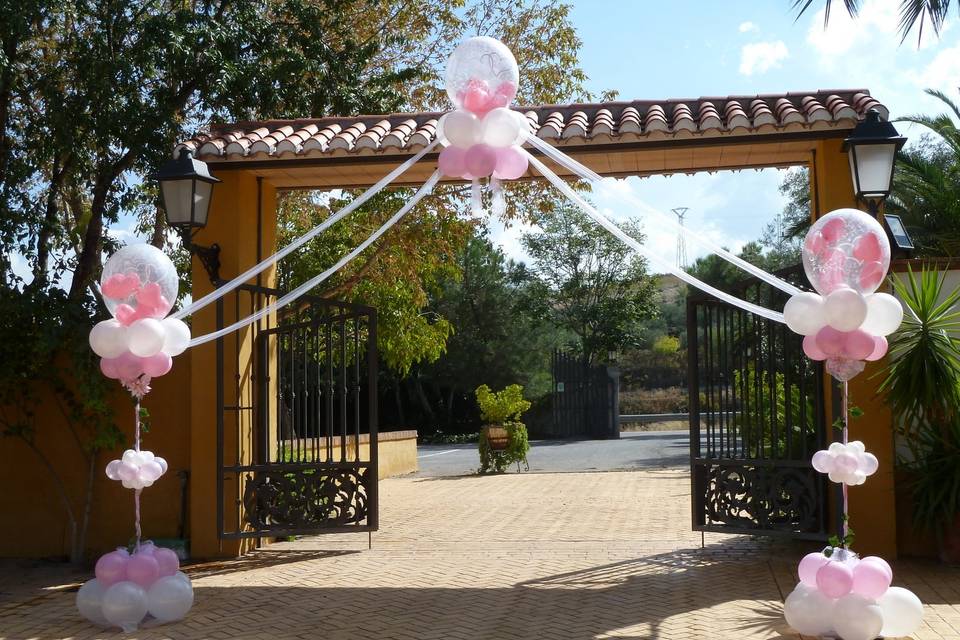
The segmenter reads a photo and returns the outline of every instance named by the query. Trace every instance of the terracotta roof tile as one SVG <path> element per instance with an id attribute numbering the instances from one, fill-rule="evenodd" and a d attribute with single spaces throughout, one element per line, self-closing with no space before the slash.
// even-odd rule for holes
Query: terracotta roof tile
<path id="1" fill-rule="evenodd" d="M 587 143 L 600 136 L 613 141 L 641 142 L 645 139 L 762 135 L 780 131 L 799 131 L 833 127 L 847 131 L 871 109 L 877 109 L 885 119 L 889 111 L 865 90 L 832 90 L 766 95 L 717 97 L 652 101 L 621 101 L 605 103 L 520 107 L 536 136 L 562 146 Z M 338 117 L 212 125 L 210 129 L 178 144 L 176 149 L 189 148 L 201 159 L 224 162 L 254 159 L 387 153 L 392 155 L 412 153 L 435 140 L 440 112 L 373 116 Z"/>

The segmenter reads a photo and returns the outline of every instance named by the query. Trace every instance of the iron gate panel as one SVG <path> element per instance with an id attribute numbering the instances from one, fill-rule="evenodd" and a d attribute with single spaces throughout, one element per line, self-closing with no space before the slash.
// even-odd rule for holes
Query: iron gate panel
<path id="1" fill-rule="evenodd" d="M 564 438 L 619 438 L 619 372 L 602 365 L 591 366 L 580 357 L 555 349 L 552 362 L 553 386 L 552 407 L 552 436 Z"/>
<path id="2" fill-rule="evenodd" d="M 218 530 L 221 538 L 227 539 L 378 530 L 377 391 L 376 309 L 348 303 L 305 296 L 300 302 L 250 328 L 244 344 L 252 347 L 252 365 L 241 371 L 241 336 L 233 338 L 237 358 L 236 405 L 225 402 L 225 339 L 217 340 L 218 362 Z M 235 316 L 240 317 L 241 298 L 249 298 L 249 309 L 259 309 L 281 296 L 283 292 L 247 284 L 236 291 Z M 233 500 L 240 515 L 227 525 L 224 511 Z M 223 326 L 224 300 L 218 301 L 218 326 Z"/>
<path id="3" fill-rule="evenodd" d="M 828 496 L 826 479 L 812 468 L 811 456 L 828 442 L 823 395 L 823 364 L 812 362 L 803 355 L 801 338 L 785 326 L 703 295 L 691 295 L 687 307 L 692 513 L 694 530 L 783 535 L 824 541 L 828 536 Z M 782 308 L 788 295 L 761 281 L 749 280 L 737 292 L 741 297 L 769 308 Z M 807 285 L 801 268 L 795 267 L 778 274 L 802 288 Z"/>

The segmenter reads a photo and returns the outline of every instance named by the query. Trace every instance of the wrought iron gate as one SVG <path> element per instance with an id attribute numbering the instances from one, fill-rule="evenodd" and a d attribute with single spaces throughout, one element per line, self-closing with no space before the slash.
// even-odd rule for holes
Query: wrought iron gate
<path id="1" fill-rule="evenodd" d="M 813 470 L 810 460 L 815 451 L 825 446 L 829 436 L 824 411 L 823 366 L 804 357 L 801 338 L 782 325 L 702 295 L 689 296 L 687 312 L 693 530 L 785 535 L 798 538 L 826 539 L 828 535 L 828 496 L 825 478 Z M 765 283 L 750 279 L 736 293 L 746 299 L 770 308 L 782 308 L 788 296 Z M 792 268 L 778 274 L 801 288 L 808 286 L 801 268 Z"/>
<path id="2" fill-rule="evenodd" d="M 376 311 L 370 307 L 307 296 L 253 326 L 217 341 L 218 530 L 221 538 L 228 539 L 374 530 L 378 528 L 377 467 L 377 390 Z M 232 306 L 232 317 L 240 317 L 273 302 L 282 292 L 248 284 L 217 302 L 217 326 L 224 326 L 225 310 Z M 235 367 L 235 374 L 230 377 L 226 369 Z"/>
<path id="3" fill-rule="evenodd" d="M 553 354 L 552 369 L 554 384 L 552 402 L 552 419 L 551 436 L 565 438 L 619 438 L 619 375 L 617 370 L 601 365 L 591 366 L 575 355 L 557 350 Z"/>

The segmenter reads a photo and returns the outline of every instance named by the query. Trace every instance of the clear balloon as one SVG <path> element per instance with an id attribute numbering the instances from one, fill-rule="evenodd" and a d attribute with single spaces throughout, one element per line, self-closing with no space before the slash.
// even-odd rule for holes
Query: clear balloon
<path id="1" fill-rule="evenodd" d="M 783 311 L 785 321 L 787 325 L 793 332 L 806 336 L 815 334 L 827 324 L 823 298 L 818 294 L 810 292 L 802 292 L 791 297 L 787 302 Z"/>
<path id="2" fill-rule="evenodd" d="M 109 319 L 98 323 L 92 328 L 89 337 L 89 343 L 94 353 L 104 358 L 116 358 L 127 350 L 127 329 L 117 319 Z"/>
<path id="3" fill-rule="evenodd" d="M 863 294 L 871 293 L 879 286 L 889 267 L 890 249 L 886 235 L 881 225 L 870 215 L 855 209 L 839 209 L 828 214 L 816 221 L 808 232 L 802 250 L 802 259 L 808 279 L 817 291 L 824 295 L 844 286 Z"/>
<path id="4" fill-rule="evenodd" d="M 855 290 L 844 287 L 840 287 L 826 295 L 824 301 L 824 308 L 827 324 L 838 331 L 849 332 L 860 327 L 867 315 L 867 305 L 864 296 Z"/>
<path id="5" fill-rule="evenodd" d="M 129 327 L 127 332 L 130 353 L 143 358 L 148 358 L 160 352 L 164 345 L 166 334 L 164 326 L 159 320 L 152 318 L 145 318 L 134 321 Z"/>
<path id="6" fill-rule="evenodd" d="M 192 586 L 175 575 L 171 575 L 157 580 L 150 588 L 147 594 L 148 608 L 149 613 L 160 622 L 167 622 L 182 619 L 189 611 L 192 606 L 194 598 Z"/>
<path id="7" fill-rule="evenodd" d="M 899 587 L 890 587 L 878 602 L 883 618 L 883 626 L 879 633 L 888 638 L 912 635 L 920 626 L 923 618 L 923 605 L 919 598 L 907 589 Z"/>
<path id="8" fill-rule="evenodd" d="M 119 627 L 126 632 L 134 631 L 147 613 L 148 609 L 146 592 L 141 586 L 129 581 L 122 581 L 110 586 L 104 594 L 102 602 L 102 609 L 104 617 L 111 624 Z"/>
<path id="9" fill-rule="evenodd" d="M 840 381 L 848 381 L 863 372 L 865 365 L 863 361 L 840 358 L 828 357 L 825 366 L 826 371 L 835 378 Z"/>
<path id="10" fill-rule="evenodd" d="M 862 327 L 868 333 L 878 336 L 887 336 L 897 330 L 903 320 L 903 308 L 900 302 L 894 296 L 884 293 L 874 293 L 866 297 L 867 312 Z"/>
<path id="11" fill-rule="evenodd" d="M 852 593 L 839 598 L 834 605 L 832 613 L 833 623 L 833 628 L 843 640 L 872 640 L 879 635 L 884 623 L 884 616 L 880 607 L 874 600 Z"/>
<path id="12" fill-rule="evenodd" d="M 516 95 L 519 79 L 519 68 L 511 50 L 501 42 L 488 36 L 478 36 L 466 40 L 457 47 L 449 58 L 445 78 L 446 89 L 450 99 L 457 107 L 467 109 L 481 115 L 495 108 L 508 106 Z"/>
<path id="13" fill-rule="evenodd" d="M 82 585 L 77 593 L 76 602 L 77 609 L 83 617 L 91 622 L 100 626 L 108 626 L 109 622 L 104 616 L 102 610 L 102 604 L 103 598 L 106 588 L 98 579 L 91 579 Z"/>
<path id="14" fill-rule="evenodd" d="M 812 636 L 827 635 L 831 630 L 831 613 L 833 606 L 833 602 L 814 587 L 810 587 L 801 583 L 787 596 L 784 605 L 784 612 L 787 623 L 794 629 L 802 634 Z"/>
<path id="15" fill-rule="evenodd" d="M 121 323 L 128 324 L 140 318 L 164 318 L 177 298 L 179 282 L 178 275 L 173 264 L 163 251 L 147 244 L 132 244 L 121 248 L 110 257 L 104 266 L 100 284 L 101 293 L 108 309 Z M 124 305 L 123 310 L 118 310 L 119 305 Z"/>

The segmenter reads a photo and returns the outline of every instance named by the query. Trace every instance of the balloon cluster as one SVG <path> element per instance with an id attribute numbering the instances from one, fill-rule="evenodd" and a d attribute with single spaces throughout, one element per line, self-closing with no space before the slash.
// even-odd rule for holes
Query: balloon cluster
<path id="1" fill-rule="evenodd" d="M 148 389 L 149 378 L 165 375 L 172 368 L 172 357 L 180 354 L 189 346 L 190 330 L 180 319 L 166 318 L 178 293 L 178 278 L 176 270 L 169 258 L 159 249 L 147 244 L 136 244 L 120 248 L 105 264 L 100 284 L 102 297 L 113 318 L 99 323 L 90 331 L 89 340 L 92 350 L 101 357 L 100 368 L 106 377 L 118 380 L 133 393 L 141 395 Z"/>
<path id="2" fill-rule="evenodd" d="M 804 336 L 803 350 L 813 360 L 826 361 L 827 371 L 841 382 L 848 380 L 863 371 L 865 361 L 879 360 L 886 354 L 888 346 L 886 336 L 898 329 L 903 317 L 903 310 L 898 300 L 889 294 L 874 292 L 884 278 L 890 263 L 890 246 L 883 229 L 877 221 L 869 215 L 856 209 L 839 209 L 821 218 L 812 226 L 805 239 L 802 250 L 802 259 L 807 277 L 818 293 L 804 292 L 792 296 L 784 308 L 784 320 L 791 330 Z"/>
<path id="3" fill-rule="evenodd" d="M 123 454 L 121 459 L 111 461 L 106 468 L 106 474 L 111 480 L 120 481 L 125 488 L 139 490 L 150 486 L 166 472 L 168 467 L 167 462 L 162 457 L 156 456 L 150 451 L 145 450 L 139 451 L 128 449 Z"/>
<path id="4" fill-rule="evenodd" d="M 860 441 L 853 441 L 848 443 L 835 442 L 830 445 L 828 449 L 817 451 L 812 458 L 812 465 L 818 472 L 827 474 L 832 482 L 845 484 L 851 486 L 863 484 L 868 476 L 876 472 L 879 466 L 878 460 L 873 454 L 866 452 L 864 444 Z"/>
<path id="5" fill-rule="evenodd" d="M 879 557 L 873 556 L 859 559 L 856 554 L 844 549 L 829 547 L 822 552 L 809 553 L 801 561 L 798 568 L 800 582 L 785 600 L 785 617 L 790 626 L 803 635 L 839 637 L 843 640 L 871 640 L 879 636 L 890 637 L 908 636 L 918 629 L 922 621 L 923 605 L 916 595 L 904 588 L 891 586 L 893 572 L 888 563 Z"/>
<path id="6" fill-rule="evenodd" d="M 174 551 L 154 546 L 151 542 L 145 542 L 132 554 L 122 547 L 101 556 L 95 567 L 96 578 L 87 581 L 77 593 L 76 604 L 80 614 L 95 624 L 105 627 L 116 626 L 129 633 L 150 618 L 162 623 L 182 619 L 192 607 L 194 597 L 192 584 L 187 576 L 179 570 L 179 559 Z"/>
<path id="7" fill-rule="evenodd" d="M 518 91 L 519 70 L 512 52 L 501 42 L 493 38 L 482 36 L 468 39 L 456 48 L 449 60 L 446 75 L 446 88 L 450 98 L 457 108 L 442 117 L 439 124 L 441 139 L 446 146 L 439 155 L 438 164 L 440 171 L 446 176 L 474 180 L 487 177 L 502 179 L 517 179 L 528 170 L 527 156 L 519 146 L 530 127 L 523 115 L 508 108 Z"/>

